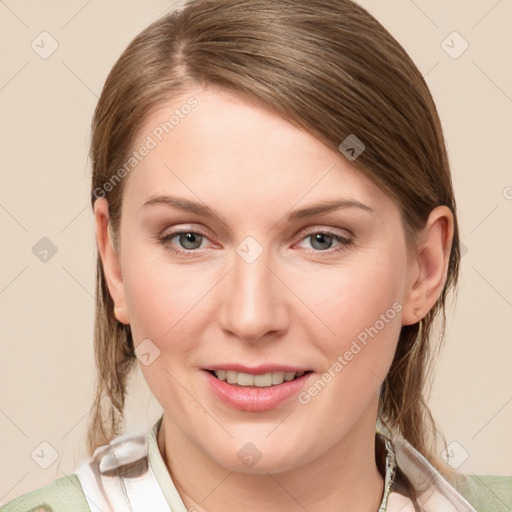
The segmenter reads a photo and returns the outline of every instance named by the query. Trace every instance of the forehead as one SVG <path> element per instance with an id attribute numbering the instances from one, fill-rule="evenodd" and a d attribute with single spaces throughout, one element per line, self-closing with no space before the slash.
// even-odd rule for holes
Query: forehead
<path id="1" fill-rule="evenodd" d="M 248 207 L 265 211 L 272 205 L 281 204 L 290 208 L 295 204 L 320 199 L 340 197 L 378 205 L 387 199 L 381 190 L 359 171 L 354 169 L 343 155 L 334 151 L 310 134 L 272 113 L 245 97 L 217 89 L 194 89 L 163 105 L 149 116 L 139 131 L 133 149 L 140 154 L 143 146 L 150 147 L 131 172 L 124 191 L 125 197 L 134 207 L 143 203 L 145 198 L 155 194 L 171 193 L 218 204 Z"/>

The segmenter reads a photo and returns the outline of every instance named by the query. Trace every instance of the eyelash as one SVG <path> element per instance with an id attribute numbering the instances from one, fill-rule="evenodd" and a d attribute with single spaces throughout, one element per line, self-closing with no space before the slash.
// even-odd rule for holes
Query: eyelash
<path id="1" fill-rule="evenodd" d="M 186 230 L 180 230 L 157 237 L 157 241 L 168 249 L 171 253 L 187 257 L 194 257 L 196 252 L 200 249 L 189 249 L 191 250 L 178 249 L 170 243 L 170 240 L 178 235 L 187 234 L 191 234 L 198 235 L 207 239 L 209 238 L 206 234 L 200 231 Z M 305 251 L 311 254 L 318 254 L 325 253 L 330 254 L 337 253 L 345 249 L 349 245 L 354 242 L 352 239 L 342 236 L 328 229 L 324 229 L 320 230 L 304 233 L 299 241 L 299 242 L 317 234 L 326 235 L 335 239 L 340 243 L 335 249 L 317 250 L 313 249 Z"/>

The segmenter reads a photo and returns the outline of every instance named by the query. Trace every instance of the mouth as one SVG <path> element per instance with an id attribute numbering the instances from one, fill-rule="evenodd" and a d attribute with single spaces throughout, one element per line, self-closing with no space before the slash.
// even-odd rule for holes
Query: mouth
<path id="1" fill-rule="evenodd" d="M 245 367 L 239 368 L 247 371 L 241 371 L 218 367 L 214 368 L 204 369 L 201 373 L 205 376 L 206 387 L 212 392 L 214 396 L 224 404 L 232 408 L 247 412 L 264 412 L 269 411 L 283 404 L 287 403 L 303 389 L 315 373 L 310 370 L 304 370 L 298 367 L 295 372 L 291 367 L 249 369 Z M 241 366 L 232 363 L 231 367 Z"/>
<path id="2" fill-rule="evenodd" d="M 285 382 L 290 382 L 298 379 L 307 374 L 312 373 L 310 370 L 294 372 L 277 371 L 258 374 L 253 374 L 231 370 L 207 370 L 206 371 L 219 380 L 225 382 L 230 385 L 235 386 L 253 388 L 267 388 L 281 385 Z"/>

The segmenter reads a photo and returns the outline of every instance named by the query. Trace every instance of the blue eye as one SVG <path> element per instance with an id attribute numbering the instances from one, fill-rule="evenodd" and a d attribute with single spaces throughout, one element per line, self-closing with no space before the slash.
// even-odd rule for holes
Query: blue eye
<path id="1" fill-rule="evenodd" d="M 178 237 L 179 242 L 184 249 L 188 250 L 192 250 L 200 248 L 202 240 L 201 241 L 202 235 L 194 232 L 181 232 L 183 233 L 178 233 L 168 239 L 172 241 L 172 238 Z M 199 244 L 197 243 L 199 239 Z"/>
<path id="2" fill-rule="evenodd" d="M 158 237 L 158 241 L 168 249 L 172 253 L 187 257 L 194 256 L 201 247 L 203 241 L 208 240 L 206 235 L 202 233 L 189 230 L 190 231 L 178 231 Z M 348 238 L 327 230 L 319 230 L 308 233 L 300 239 L 301 242 L 310 238 L 313 249 L 306 248 L 307 252 L 316 254 L 337 252 L 342 250 L 348 245 L 352 243 L 352 240 Z M 338 245 L 333 246 L 334 241 L 338 241 Z M 176 238 L 176 242 L 172 241 Z"/>
<path id="3" fill-rule="evenodd" d="M 160 242 L 167 247 L 171 252 L 188 256 L 193 254 L 196 249 L 199 249 L 203 240 L 207 237 L 201 233 L 190 231 L 178 231 L 163 236 L 159 238 Z M 176 245 L 171 242 L 176 237 L 182 249 L 176 247 Z"/>
<path id="4" fill-rule="evenodd" d="M 316 250 L 308 252 L 326 252 L 333 247 L 333 241 L 337 241 L 339 245 L 335 246 L 334 250 L 328 252 L 335 252 L 341 250 L 352 242 L 352 240 L 338 234 L 328 231 L 315 231 L 306 235 L 302 240 L 310 239 L 311 246 Z"/>

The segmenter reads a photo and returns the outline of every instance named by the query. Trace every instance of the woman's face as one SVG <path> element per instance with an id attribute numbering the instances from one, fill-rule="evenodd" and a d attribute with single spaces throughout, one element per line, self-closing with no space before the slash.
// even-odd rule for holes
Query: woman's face
<path id="1" fill-rule="evenodd" d="M 164 409 L 166 428 L 199 453 L 227 468 L 239 471 L 274 472 L 299 466 L 364 433 L 374 432 L 379 389 L 392 361 L 403 319 L 403 309 L 413 278 L 413 263 L 408 256 L 399 208 L 374 183 L 352 168 L 343 154 L 334 152 L 309 134 L 239 96 L 216 89 L 196 90 L 170 103 L 149 118 L 140 131 L 135 147 L 140 161 L 125 179 L 120 232 L 119 282 L 110 288 L 117 305 L 125 308 L 126 321 L 130 323 L 140 367 L 152 392 Z M 188 101 L 192 108 L 181 108 Z"/>

